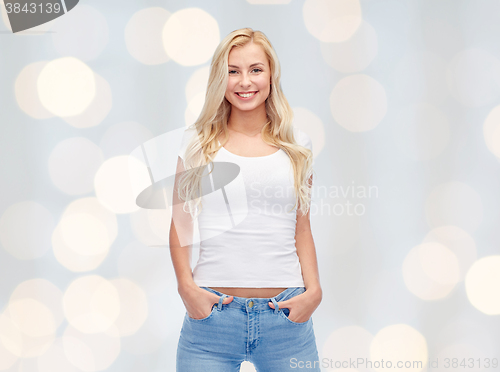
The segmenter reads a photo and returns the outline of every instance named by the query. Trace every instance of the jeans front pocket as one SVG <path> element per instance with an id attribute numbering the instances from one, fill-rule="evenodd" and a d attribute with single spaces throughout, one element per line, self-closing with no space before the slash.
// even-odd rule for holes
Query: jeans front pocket
<path id="1" fill-rule="evenodd" d="M 186 316 L 189 321 L 194 322 L 202 322 L 207 320 L 213 317 L 214 313 L 218 310 L 217 309 L 218 304 L 216 302 L 214 305 L 213 303 L 212 309 L 210 313 L 207 317 L 199 319 L 195 319 L 190 317 L 186 311 Z"/>
<path id="2" fill-rule="evenodd" d="M 311 320 L 311 316 L 307 321 L 303 322 L 297 322 L 290 320 L 288 316 L 289 314 L 289 309 L 287 308 L 283 308 L 285 309 L 279 309 L 279 314 L 288 322 L 294 325 L 304 325 L 308 324 Z"/>
<path id="3" fill-rule="evenodd" d="M 289 324 L 297 325 L 301 326 L 310 323 L 311 319 L 311 316 L 307 321 L 303 322 L 296 322 L 289 319 L 289 309 L 287 308 L 279 308 L 278 312 L 280 316 L 286 320 Z M 287 300 L 302 294 L 306 291 L 305 287 L 297 287 L 280 299 L 280 301 L 282 301 Z"/>

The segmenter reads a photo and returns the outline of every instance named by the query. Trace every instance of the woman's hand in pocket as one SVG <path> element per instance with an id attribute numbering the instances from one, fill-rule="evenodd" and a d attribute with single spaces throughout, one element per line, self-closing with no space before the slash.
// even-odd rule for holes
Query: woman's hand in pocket
<path id="1" fill-rule="evenodd" d="M 179 293 L 186 309 L 188 316 L 194 319 L 202 319 L 208 317 L 210 314 L 214 304 L 218 304 L 220 296 L 203 289 L 196 285 L 192 285 L 187 288 L 179 289 Z M 233 295 L 224 299 L 223 304 L 229 304 L 233 299 Z"/>
<path id="2" fill-rule="evenodd" d="M 322 293 L 321 288 L 317 290 L 307 290 L 301 294 L 284 301 L 277 301 L 280 310 L 284 308 L 289 309 L 288 319 L 294 322 L 299 323 L 303 323 L 309 320 L 313 313 L 321 302 L 322 298 Z M 269 305 L 272 309 L 275 309 L 274 305 L 270 300 Z"/>

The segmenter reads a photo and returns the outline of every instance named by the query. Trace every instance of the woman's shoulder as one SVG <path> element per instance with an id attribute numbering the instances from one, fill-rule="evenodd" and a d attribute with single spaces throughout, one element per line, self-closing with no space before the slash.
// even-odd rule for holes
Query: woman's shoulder
<path id="1" fill-rule="evenodd" d="M 294 133 L 294 137 L 297 143 L 298 144 L 302 146 L 307 148 L 312 151 L 312 141 L 309 135 L 303 131 L 296 127 L 293 128 Z"/>
<path id="2" fill-rule="evenodd" d="M 185 157 L 185 152 L 189 144 L 192 139 L 197 133 L 196 127 L 195 127 L 191 125 L 187 127 L 186 127 L 183 134 L 181 142 L 180 150 L 179 150 L 178 154 L 183 160 Z"/>
<path id="3" fill-rule="evenodd" d="M 190 138 L 196 133 L 197 133 L 196 127 L 192 125 L 190 125 L 186 127 L 184 131 L 184 136 L 188 138 Z"/>

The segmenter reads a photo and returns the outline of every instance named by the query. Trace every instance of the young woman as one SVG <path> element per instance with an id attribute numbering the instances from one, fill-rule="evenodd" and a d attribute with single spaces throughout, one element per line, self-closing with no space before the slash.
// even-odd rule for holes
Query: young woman
<path id="1" fill-rule="evenodd" d="M 198 120 L 185 131 L 179 156 L 173 199 L 174 205 L 170 236 L 171 256 L 178 283 L 178 290 L 187 310 L 177 349 L 177 372 L 208 371 L 237 371 L 244 360 L 252 362 L 258 372 L 296 370 L 301 367 L 311 371 L 319 371 L 319 360 L 311 316 L 322 300 L 315 247 L 309 220 L 313 165 L 311 140 L 306 134 L 292 126 L 293 113 L 281 89 L 279 60 L 271 44 L 262 32 L 246 28 L 231 32 L 218 46 L 212 60 L 205 103 Z M 200 257 L 193 271 L 190 265 L 194 222 L 197 218 L 200 235 Z"/>

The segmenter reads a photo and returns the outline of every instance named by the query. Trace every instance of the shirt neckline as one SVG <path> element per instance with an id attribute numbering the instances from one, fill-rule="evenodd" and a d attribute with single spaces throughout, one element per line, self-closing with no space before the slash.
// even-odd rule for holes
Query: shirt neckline
<path id="1" fill-rule="evenodd" d="M 283 150 L 280 148 L 275 152 L 271 154 L 263 156 L 250 157 L 237 155 L 224 148 L 225 147 L 221 146 L 221 149 L 233 156 L 240 158 L 249 159 L 257 159 L 268 158 L 273 156 L 279 152 Z M 218 142 L 220 146 L 220 141 L 218 141 Z"/>

